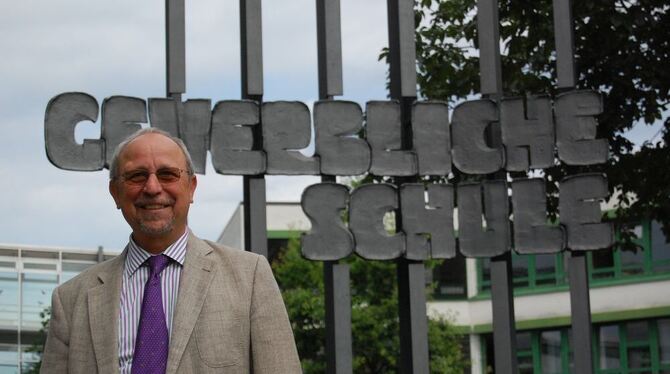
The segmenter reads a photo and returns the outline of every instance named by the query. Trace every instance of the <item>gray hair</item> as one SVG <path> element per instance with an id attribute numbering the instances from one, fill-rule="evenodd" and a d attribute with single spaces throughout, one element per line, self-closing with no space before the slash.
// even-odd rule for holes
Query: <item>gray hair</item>
<path id="1" fill-rule="evenodd" d="M 120 155 L 127 145 L 134 140 L 143 135 L 153 133 L 162 135 L 168 138 L 177 144 L 181 150 L 187 162 L 187 170 L 189 174 L 194 174 L 194 165 L 188 149 L 182 140 L 161 129 L 152 127 L 148 127 L 137 131 L 121 142 L 115 149 L 109 167 L 109 175 L 110 179 L 115 179 L 117 176 L 119 166 L 118 161 Z"/>

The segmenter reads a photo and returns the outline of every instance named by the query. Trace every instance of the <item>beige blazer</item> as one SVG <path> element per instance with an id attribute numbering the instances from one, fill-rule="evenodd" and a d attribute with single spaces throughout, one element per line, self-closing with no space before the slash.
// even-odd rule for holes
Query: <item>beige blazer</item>
<path id="1" fill-rule="evenodd" d="M 268 263 L 264 257 L 248 252 L 227 248 L 214 243 L 204 241 L 191 234 L 188 243 L 174 316 L 166 374 L 199 373 L 301 373 L 296 347 L 284 304 Z M 122 254 L 110 260 L 92 267 L 54 290 L 52 298 L 52 314 L 40 373 L 118 373 L 118 330 L 120 293 L 126 250 Z"/>

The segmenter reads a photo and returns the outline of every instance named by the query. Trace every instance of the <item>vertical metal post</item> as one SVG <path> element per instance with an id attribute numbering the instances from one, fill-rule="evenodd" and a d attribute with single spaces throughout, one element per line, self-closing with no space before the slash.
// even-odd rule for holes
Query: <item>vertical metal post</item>
<path id="1" fill-rule="evenodd" d="M 574 355 L 574 365 L 576 373 L 585 374 L 593 373 L 592 340 L 592 329 L 590 309 L 589 283 L 586 256 L 586 252 L 579 252 L 569 251 L 569 256 L 568 271 L 570 290 L 572 333 L 572 339 Z"/>
<path id="2" fill-rule="evenodd" d="M 570 290 L 572 330 L 575 372 L 588 374 L 593 373 L 592 337 L 592 326 L 590 304 L 588 270 L 585 252 L 568 251 L 568 270 Z M 557 87 L 563 91 L 574 88 L 576 84 L 576 72 L 574 60 L 574 37 L 572 11 L 572 4 L 570 0 L 553 0 L 554 31 L 557 57 Z"/>
<path id="3" fill-rule="evenodd" d="M 349 265 L 335 261 L 324 261 L 323 268 L 325 295 L 326 339 L 327 374 L 349 374 L 353 372 L 353 361 L 352 342 L 350 278 Z M 316 0 L 317 40 L 319 96 L 320 100 L 330 100 L 334 96 L 343 94 L 342 83 L 341 24 L 340 19 L 340 0 Z M 322 176 L 322 181 L 328 181 L 335 182 L 335 176 Z"/>
<path id="4" fill-rule="evenodd" d="M 255 100 L 261 103 L 263 92 L 262 28 L 261 7 L 261 0 L 240 0 L 241 73 L 242 81 L 242 98 Z M 243 176 L 243 191 L 244 199 L 243 203 L 245 234 L 245 249 L 263 255 L 267 257 L 266 193 L 266 185 L 264 175 L 258 176 Z M 254 135 L 254 142 L 253 149 L 262 149 L 262 124 L 253 127 Z"/>
<path id="5" fill-rule="evenodd" d="M 421 374 L 429 372 L 428 338 L 428 325 L 426 309 L 425 280 L 425 268 L 423 262 L 399 259 L 397 265 L 400 342 L 400 357 L 399 368 L 400 373 L 408 373 Z M 412 104 L 416 98 L 416 65 L 414 12 L 412 0 L 387 0 L 389 45 L 390 97 L 400 101 L 403 130 L 402 139 L 403 149 L 411 149 L 412 145 L 411 122 L 410 118 Z M 395 215 L 398 228 L 402 225 L 399 215 Z M 405 180 L 397 177 L 396 182 L 401 185 Z"/>
<path id="6" fill-rule="evenodd" d="M 493 319 L 493 337 L 495 352 L 495 369 L 496 373 L 518 373 L 518 365 L 516 355 L 516 341 L 515 328 L 514 305 L 511 262 L 511 251 L 491 259 L 491 287 Z"/>
<path id="7" fill-rule="evenodd" d="M 506 374 L 514 374 L 518 372 L 518 367 L 516 353 L 516 341 L 514 307 L 511 261 L 511 251 L 491 259 L 491 288 L 493 327 L 493 336 L 495 352 L 495 372 Z M 503 93 L 502 80 L 502 74 L 499 45 L 500 41 L 499 30 L 498 0 L 477 0 L 477 20 L 478 40 L 480 48 L 480 83 L 482 95 L 494 100 L 500 99 Z M 501 142 L 499 126 L 494 126 L 487 134 L 492 146 L 500 146 Z M 504 172 L 494 174 L 493 178 L 504 179 L 506 176 Z"/>
<path id="8" fill-rule="evenodd" d="M 559 89 L 567 89 L 574 88 L 576 81 L 576 71 L 574 61 L 574 36 L 573 27 L 572 8 L 570 0 L 553 0 L 553 15 L 555 40 L 557 59 L 557 84 Z"/>
<path id="9" fill-rule="evenodd" d="M 180 95 L 186 92 L 185 75 L 185 5 L 184 0 L 166 0 L 166 92 L 166 96 L 171 97 L 178 95 L 181 101 Z"/>

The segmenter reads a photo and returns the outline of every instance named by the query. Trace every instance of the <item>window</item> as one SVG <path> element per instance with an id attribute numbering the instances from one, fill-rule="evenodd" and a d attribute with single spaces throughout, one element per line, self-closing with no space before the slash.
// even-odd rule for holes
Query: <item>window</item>
<path id="1" fill-rule="evenodd" d="M 512 255 L 512 265 L 514 288 L 519 289 L 557 286 L 567 283 L 564 268 L 562 253 L 555 254 L 521 255 L 514 253 Z M 479 262 L 479 291 L 490 292 L 490 259 L 481 259 Z"/>
<path id="2" fill-rule="evenodd" d="M 457 253 L 456 257 L 442 261 L 433 268 L 433 281 L 436 286 L 434 293 L 435 297 L 440 298 L 465 298 L 467 295 L 466 268 L 466 263 L 465 258 L 462 254 Z"/>
<path id="3" fill-rule="evenodd" d="M 592 283 L 605 283 L 611 280 L 637 278 L 655 276 L 659 274 L 670 274 L 670 243 L 666 242 L 665 237 L 658 222 L 652 221 L 648 221 L 630 228 L 637 238 L 633 241 L 640 246 L 635 250 L 630 250 L 617 247 L 598 250 L 588 252 L 589 275 Z M 515 289 L 539 289 L 564 285 L 568 283 L 566 269 L 564 261 L 565 253 L 553 254 L 520 255 L 513 252 L 512 259 L 513 285 Z M 478 264 L 478 292 L 490 292 L 490 259 L 479 259 Z"/>
<path id="4" fill-rule="evenodd" d="M 597 347 L 595 360 L 598 364 L 597 373 L 607 374 L 642 373 L 670 373 L 670 349 L 668 345 L 670 338 L 670 318 L 651 320 L 639 320 L 613 324 L 596 326 L 596 343 Z"/>
<path id="5" fill-rule="evenodd" d="M 41 319 L 40 314 L 44 309 L 50 305 L 52 292 L 57 285 L 57 274 L 39 273 L 23 273 L 22 298 L 22 327 L 35 330 L 41 329 Z"/>
<path id="6" fill-rule="evenodd" d="M 664 273 L 670 273 L 670 244 L 666 243 L 665 237 L 658 222 L 654 221 L 646 221 L 631 228 L 632 233 L 638 238 L 633 241 L 640 247 L 635 250 L 616 247 L 612 249 L 606 249 L 590 252 L 588 256 L 589 262 L 589 270 L 591 278 L 595 283 L 602 282 L 612 279 L 624 279 L 634 277 L 646 277 Z"/>
<path id="7" fill-rule="evenodd" d="M 659 319 L 637 320 L 597 325 L 594 328 L 594 362 L 597 374 L 630 374 L 637 373 L 670 374 L 670 318 Z M 516 336 L 517 340 L 517 360 L 519 373 L 566 374 L 574 372 L 573 355 L 571 348 L 571 328 L 553 328 L 555 329 L 518 331 Z M 493 369 L 494 363 L 492 334 L 483 335 L 482 347 L 486 366 Z"/>
<path id="8" fill-rule="evenodd" d="M 0 328 L 4 330 L 8 329 L 12 330 L 17 328 L 19 317 L 19 281 L 17 272 L 0 271 Z"/>

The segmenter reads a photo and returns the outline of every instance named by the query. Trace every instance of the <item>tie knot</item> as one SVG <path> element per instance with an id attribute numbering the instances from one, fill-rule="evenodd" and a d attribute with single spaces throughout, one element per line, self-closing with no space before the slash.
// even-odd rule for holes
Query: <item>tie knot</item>
<path id="1" fill-rule="evenodd" d="M 148 259 L 148 263 L 150 268 L 150 277 L 161 273 L 169 263 L 169 257 L 162 254 L 154 256 L 152 256 Z"/>

